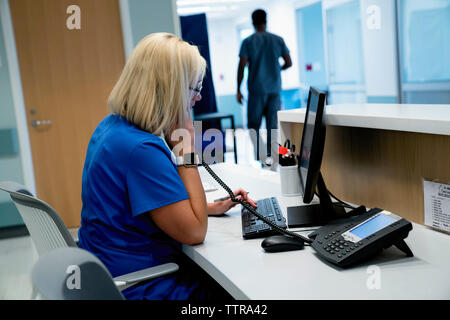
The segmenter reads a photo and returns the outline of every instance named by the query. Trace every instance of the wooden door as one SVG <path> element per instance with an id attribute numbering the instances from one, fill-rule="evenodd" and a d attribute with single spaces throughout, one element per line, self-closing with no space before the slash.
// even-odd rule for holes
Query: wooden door
<path id="1" fill-rule="evenodd" d="M 10 5 L 25 102 L 37 191 L 37 196 L 51 205 L 60 215 L 68 227 L 80 226 L 82 169 L 89 139 L 97 125 L 108 113 L 106 105 L 107 98 L 120 74 L 125 62 L 118 0 L 12 0 Z M 76 12 L 67 8 L 72 5 L 77 5 L 80 9 L 78 17 L 72 15 Z M 68 29 L 67 19 L 72 27 L 78 20 L 80 29 Z"/>

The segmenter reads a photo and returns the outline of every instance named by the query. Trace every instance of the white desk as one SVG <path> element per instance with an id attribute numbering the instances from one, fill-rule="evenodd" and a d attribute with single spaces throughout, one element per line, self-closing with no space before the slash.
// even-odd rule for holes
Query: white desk
<path id="1" fill-rule="evenodd" d="M 368 128 L 389 130 L 413 132 L 433 134 L 450 135 L 450 105 L 424 104 L 336 104 L 336 105 L 326 105 L 324 116 L 324 122 L 329 125 Z M 278 111 L 278 121 L 281 123 L 303 123 L 306 112 L 306 108 L 297 109 Z"/>
<path id="2" fill-rule="evenodd" d="M 409 258 L 394 247 L 389 248 L 376 258 L 367 263 L 348 269 L 341 269 L 320 260 L 311 247 L 306 246 L 304 250 L 279 253 L 265 253 L 259 244 L 264 239 L 242 240 L 240 209 L 238 205 L 222 217 L 210 217 L 207 236 L 203 244 L 192 246 L 183 246 L 184 252 L 213 277 L 236 299 L 269 299 L 296 300 L 319 299 L 450 299 L 450 236 L 431 230 L 413 223 L 413 229 L 405 240 L 416 256 Z M 301 204 L 300 198 L 294 197 L 280 197 L 279 177 L 277 173 L 231 164 L 218 164 L 211 167 L 232 189 L 242 187 L 249 191 L 252 198 L 257 200 L 264 197 L 277 196 L 285 216 L 287 206 Z M 370 276 L 367 268 L 372 265 L 380 267 L 380 289 L 368 289 L 367 282 Z M 208 202 L 225 195 L 223 190 L 207 193 Z M 201 175 L 208 175 L 201 167 Z M 303 233 L 307 235 L 310 231 Z"/>

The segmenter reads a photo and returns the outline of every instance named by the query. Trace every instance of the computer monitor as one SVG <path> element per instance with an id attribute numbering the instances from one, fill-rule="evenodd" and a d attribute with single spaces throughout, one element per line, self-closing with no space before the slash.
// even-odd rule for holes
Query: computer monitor
<path id="1" fill-rule="evenodd" d="M 297 157 L 298 163 L 298 171 L 300 178 L 301 187 L 303 194 L 303 203 L 308 204 L 312 201 L 315 194 L 319 196 L 319 204 L 304 205 L 295 207 L 288 207 L 288 226 L 293 227 L 312 226 L 325 224 L 334 219 L 341 217 L 345 212 L 342 207 L 333 204 L 320 171 L 325 143 L 326 127 L 323 121 L 324 110 L 326 102 L 326 94 L 313 87 L 310 87 L 302 135 L 302 139 L 300 152 Z"/>
<path id="2" fill-rule="evenodd" d="M 325 126 L 322 122 L 326 95 L 311 86 L 309 93 L 303 131 L 300 153 L 298 159 L 298 167 L 304 203 L 310 203 L 312 200 L 315 193 L 315 189 L 320 171 L 325 141 Z"/>

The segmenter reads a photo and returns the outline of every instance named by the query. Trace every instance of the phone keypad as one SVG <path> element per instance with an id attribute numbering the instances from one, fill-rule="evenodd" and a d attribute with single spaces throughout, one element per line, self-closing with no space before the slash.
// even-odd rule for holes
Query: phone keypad
<path id="1" fill-rule="evenodd" d="M 342 258 L 349 254 L 353 251 L 357 250 L 363 243 L 362 241 L 355 243 L 348 241 L 347 241 L 342 238 L 339 238 L 329 241 L 323 245 L 323 249 L 327 252 L 332 255 L 336 254 L 338 258 Z"/>

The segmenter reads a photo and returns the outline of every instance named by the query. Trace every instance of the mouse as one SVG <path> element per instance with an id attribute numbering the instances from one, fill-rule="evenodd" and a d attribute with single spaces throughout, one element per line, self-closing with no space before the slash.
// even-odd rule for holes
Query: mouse
<path id="1" fill-rule="evenodd" d="M 261 247 L 267 252 L 281 252 L 286 251 L 301 250 L 304 246 L 304 242 L 300 239 L 295 239 L 295 238 L 283 235 L 275 235 L 267 238 L 261 243 Z"/>

